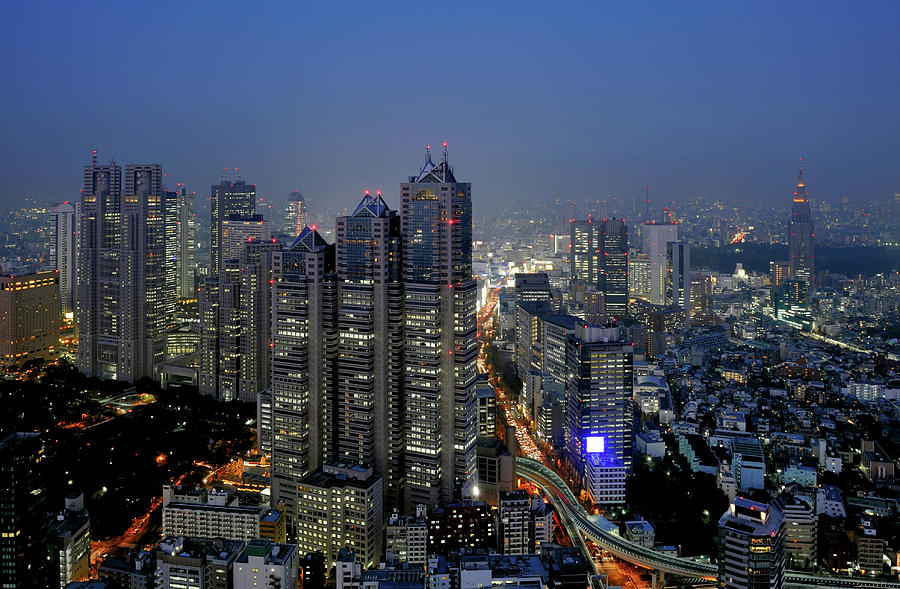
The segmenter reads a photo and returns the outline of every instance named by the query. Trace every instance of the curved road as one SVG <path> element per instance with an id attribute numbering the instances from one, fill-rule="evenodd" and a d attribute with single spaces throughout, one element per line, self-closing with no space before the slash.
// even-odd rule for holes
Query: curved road
<path id="1" fill-rule="evenodd" d="M 623 538 L 605 531 L 595 524 L 566 483 L 551 469 L 530 458 L 518 457 L 516 461 L 517 475 L 541 487 L 555 507 L 562 512 L 589 538 L 617 557 L 643 567 L 668 574 L 689 579 L 695 579 L 699 582 L 715 580 L 717 572 L 717 565 L 667 555 L 635 544 Z M 785 586 L 790 587 L 822 587 L 872 589 L 900 588 L 900 583 L 856 577 L 826 577 L 787 570 Z"/>

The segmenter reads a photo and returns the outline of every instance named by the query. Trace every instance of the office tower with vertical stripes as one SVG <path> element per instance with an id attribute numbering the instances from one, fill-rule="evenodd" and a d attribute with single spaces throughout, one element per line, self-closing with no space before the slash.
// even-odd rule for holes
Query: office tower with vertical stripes
<path id="1" fill-rule="evenodd" d="M 219 273 L 204 280 L 199 296 L 200 324 L 201 330 L 199 392 L 227 401 L 237 399 L 255 402 L 260 385 L 269 379 L 262 377 L 258 368 L 252 370 L 253 375 L 244 376 L 242 368 L 258 366 L 260 359 L 268 356 L 268 340 L 259 338 L 268 333 L 269 316 L 250 316 L 251 310 L 267 311 L 268 305 L 259 305 L 260 298 L 269 297 L 271 288 L 267 278 L 261 279 L 258 275 L 270 272 L 263 268 L 269 262 L 257 251 L 260 247 L 269 251 L 273 249 L 269 224 L 258 215 L 249 217 L 230 216 L 220 222 L 221 232 L 219 239 L 221 265 Z M 246 257 L 248 245 L 250 249 L 250 258 Z"/>
<path id="2" fill-rule="evenodd" d="M 274 253 L 273 257 L 271 393 L 272 412 L 272 455 L 271 480 L 273 503 L 284 502 L 290 528 L 296 533 L 298 486 L 304 476 L 322 467 L 324 461 L 335 457 L 336 447 L 334 418 L 337 413 L 336 377 L 337 329 L 337 285 L 335 269 L 335 248 L 313 229 L 305 228 L 288 248 Z"/>
<path id="3" fill-rule="evenodd" d="M 179 300 L 191 300 L 197 298 L 196 261 L 196 234 L 195 193 L 187 191 L 183 184 L 179 184 L 177 197 L 176 220 L 177 224 L 176 275 L 176 295 Z"/>
<path id="4" fill-rule="evenodd" d="M 598 258 L 598 290 L 604 294 L 605 314 L 619 319 L 626 315 L 629 294 L 628 287 L 628 227 L 624 220 L 612 218 L 603 220 L 599 225 L 598 247 L 600 251 Z"/>
<path id="5" fill-rule="evenodd" d="M 428 147 L 425 163 L 417 174 L 401 185 L 402 210 L 401 217 L 404 259 L 403 276 L 405 291 L 405 372 L 406 492 L 404 502 L 408 510 L 414 504 L 438 504 L 471 494 L 477 481 L 475 444 L 477 425 L 475 390 L 477 345 L 476 336 L 476 284 L 472 274 L 472 215 L 471 184 L 457 181 L 448 161 L 445 143 L 442 160 L 435 165 Z"/>
<path id="6" fill-rule="evenodd" d="M 78 316 L 79 341 L 78 369 L 87 375 L 129 381 L 153 376 L 155 364 L 163 360 L 165 353 L 165 307 L 168 294 L 165 287 L 165 215 L 162 188 L 162 170 L 160 165 L 127 165 L 123 182 L 121 167 L 114 164 L 98 165 L 95 158 L 91 165 L 85 166 L 81 224 L 79 239 Z"/>
<path id="7" fill-rule="evenodd" d="M 633 346 L 621 339 L 618 327 L 596 327 L 580 321 L 576 324 L 574 332 L 567 335 L 566 350 L 566 452 L 569 461 L 584 480 L 584 484 L 595 505 L 611 505 L 625 503 L 625 482 L 632 466 L 632 379 Z"/>
<path id="8" fill-rule="evenodd" d="M 650 262 L 650 302 L 655 305 L 667 305 L 667 294 L 668 244 L 678 240 L 678 225 L 670 223 L 649 223 L 641 226 L 643 242 L 643 252 L 649 256 Z"/>
<path id="9" fill-rule="evenodd" d="M 224 256 L 221 245 L 222 233 L 222 221 L 234 217 L 252 217 L 256 212 L 256 187 L 245 182 L 240 178 L 233 182 L 227 180 L 223 177 L 220 183 L 211 186 L 210 206 L 211 212 L 210 239 L 210 268 L 209 275 L 216 276 L 223 267 Z"/>
<path id="10" fill-rule="evenodd" d="M 570 251 L 569 255 L 570 265 L 570 279 L 589 284 L 595 284 L 598 278 L 599 254 L 598 229 L 592 217 L 582 220 L 570 219 Z"/>
<path id="11" fill-rule="evenodd" d="M 74 314 L 76 303 L 77 225 L 81 203 L 66 201 L 52 207 L 52 237 L 50 263 L 59 273 L 60 308 L 63 315 Z"/>
<path id="12" fill-rule="evenodd" d="M 336 218 L 336 267 L 338 280 L 339 306 L 338 319 L 337 460 L 371 468 L 384 480 L 386 502 L 396 506 L 404 477 L 402 460 L 403 442 L 403 297 L 400 220 L 398 212 L 390 209 L 380 195 L 371 196 L 367 193 L 351 215 Z"/>

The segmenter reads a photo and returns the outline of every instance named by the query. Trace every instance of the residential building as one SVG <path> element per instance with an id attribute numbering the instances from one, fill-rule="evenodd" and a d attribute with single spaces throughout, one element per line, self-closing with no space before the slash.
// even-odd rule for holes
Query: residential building
<path id="1" fill-rule="evenodd" d="M 91 551 L 90 528 L 90 517 L 84 506 L 84 497 L 82 493 L 72 493 L 65 500 L 65 510 L 52 517 L 48 524 L 48 577 L 55 586 L 64 589 L 68 583 L 87 580 L 90 576 L 90 559 Z"/>
<path id="2" fill-rule="evenodd" d="M 240 555 L 232 562 L 233 578 L 232 589 L 279 589 L 296 588 L 298 584 L 298 553 L 296 544 L 275 543 L 267 539 L 255 539 L 249 541 Z"/>
<path id="3" fill-rule="evenodd" d="M 297 513 L 297 545 L 303 554 L 320 550 L 325 554 L 326 565 L 329 569 L 337 560 L 339 549 L 348 548 L 356 554 L 365 567 L 371 567 L 380 562 L 383 552 L 383 479 L 373 472 L 373 468 L 334 462 L 323 464 L 322 469 L 303 477 L 299 483 Z"/>
<path id="4" fill-rule="evenodd" d="M 483 501 L 472 501 L 461 503 L 452 503 L 435 507 L 428 515 L 428 556 L 436 554 L 444 555 L 465 549 L 495 549 L 497 544 L 497 527 L 495 509 Z"/>
<path id="5" fill-rule="evenodd" d="M 68 322 L 73 320 L 76 307 L 77 236 L 77 229 L 81 204 L 66 201 L 51 208 L 52 222 L 52 238 L 50 254 L 50 264 L 59 274 L 59 296 L 61 311 Z"/>
<path id="6" fill-rule="evenodd" d="M 784 587 L 785 577 L 785 546 L 784 515 L 772 504 L 763 504 L 738 497 L 731 503 L 729 508 L 719 520 L 718 586 L 727 589 L 780 589 Z"/>
<path id="7" fill-rule="evenodd" d="M 184 489 L 170 485 L 163 485 L 162 524 L 162 536 L 178 536 L 237 539 L 245 541 L 260 537 L 260 523 L 269 510 L 266 505 L 242 505 L 234 492 L 220 491 L 209 492 L 201 488 Z"/>
<path id="8" fill-rule="evenodd" d="M 157 570 L 156 575 L 156 587 L 162 589 L 231 589 L 233 585 L 233 566 L 236 560 L 243 552 L 246 545 L 244 541 L 223 539 L 172 537 L 163 538 L 156 551 Z"/>

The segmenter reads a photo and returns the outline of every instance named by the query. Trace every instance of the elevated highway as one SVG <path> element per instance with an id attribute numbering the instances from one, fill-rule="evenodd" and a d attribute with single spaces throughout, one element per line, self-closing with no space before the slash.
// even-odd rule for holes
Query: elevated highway
<path id="1" fill-rule="evenodd" d="M 587 537 L 617 557 L 666 576 L 676 576 L 683 579 L 682 584 L 708 584 L 716 579 L 717 565 L 668 555 L 635 544 L 596 525 L 568 486 L 553 470 L 530 458 L 518 457 L 516 464 L 517 476 L 529 481 L 542 488 L 553 505 L 570 522 Z M 794 588 L 824 587 L 866 589 L 900 589 L 900 583 L 857 577 L 830 577 L 803 573 L 796 571 L 787 571 L 785 587 Z"/>

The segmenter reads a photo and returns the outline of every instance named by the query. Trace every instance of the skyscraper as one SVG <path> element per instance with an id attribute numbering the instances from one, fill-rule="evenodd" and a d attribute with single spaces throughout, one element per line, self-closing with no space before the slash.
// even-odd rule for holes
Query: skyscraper
<path id="1" fill-rule="evenodd" d="M 234 216 L 239 217 L 249 217 L 254 215 L 256 211 L 256 190 L 255 185 L 249 185 L 240 178 L 233 183 L 223 178 L 220 183 L 212 186 L 210 206 L 211 210 L 210 241 L 210 276 L 216 276 L 222 267 L 224 258 L 221 249 L 222 228 L 221 222 Z"/>
<path id="2" fill-rule="evenodd" d="M 626 314 L 628 299 L 628 229 L 624 219 L 605 219 L 599 224 L 598 248 L 600 252 L 598 258 L 598 288 L 604 295 L 606 315 L 619 318 Z"/>
<path id="3" fill-rule="evenodd" d="M 569 460 L 584 479 L 586 487 L 596 505 L 620 504 L 625 502 L 625 480 L 631 469 L 632 457 L 632 433 L 631 420 L 633 346 L 621 340 L 619 328 L 590 326 L 584 322 L 578 322 L 574 333 L 568 335 L 566 346 L 566 361 L 568 376 L 566 387 L 566 448 Z"/>
<path id="4" fill-rule="evenodd" d="M 718 587 L 729 589 L 780 589 L 784 586 L 785 566 L 785 548 L 784 515 L 772 504 L 763 504 L 737 497 L 719 521 Z"/>
<path id="5" fill-rule="evenodd" d="M 79 235 L 78 312 L 79 345 L 78 350 L 78 369 L 88 375 L 130 381 L 153 376 L 154 365 L 164 359 L 165 350 L 165 311 L 168 294 L 165 287 L 165 215 L 161 182 L 162 170 L 160 165 L 129 165 L 125 167 L 124 190 L 122 180 L 122 169 L 115 164 L 99 165 L 95 161 L 84 169 L 81 226 Z"/>
<path id="6" fill-rule="evenodd" d="M 334 417 L 337 413 L 335 362 L 337 343 L 336 331 L 337 289 L 335 270 L 335 248 L 313 229 L 305 228 L 288 249 L 273 255 L 272 349 L 271 378 L 273 447 L 271 471 L 273 502 L 284 501 L 290 529 L 296 530 L 298 486 L 303 477 L 322 466 L 324 460 L 334 457 Z"/>
<path id="7" fill-rule="evenodd" d="M 282 231 L 293 238 L 297 236 L 308 223 L 308 214 L 307 205 L 304 196 L 299 190 L 295 190 L 289 195 L 285 213 L 285 223 Z"/>
<path id="8" fill-rule="evenodd" d="M 814 279 L 814 227 L 801 166 L 799 170 L 797 187 L 793 197 L 791 220 L 789 224 L 789 248 L 791 276 L 795 279 L 810 282 Z"/>
<path id="9" fill-rule="evenodd" d="M 37 433 L 13 433 L 0 440 L 0 526 L 4 530 L 0 537 L 0 581 L 4 587 L 16 588 L 47 587 L 47 545 L 44 526 L 46 514 L 46 492 L 44 476 L 44 453 L 43 444 Z"/>
<path id="10" fill-rule="evenodd" d="M 593 285 L 597 282 L 599 264 L 598 257 L 599 253 L 598 230 L 592 218 L 582 220 L 570 219 L 570 279 Z"/>
<path id="11" fill-rule="evenodd" d="M 649 255 L 650 261 L 650 303 L 657 305 L 665 305 L 667 301 L 666 276 L 668 265 L 667 259 L 668 249 L 668 243 L 678 240 L 678 225 L 666 223 L 652 223 L 642 225 L 643 252 Z"/>
<path id="12" fill-rule="evenodd" d="M 475 394 L 477 344 L 476 337 L 476 283 L 472 274 L 472 217 L 471 184 L 458 182 L 448 162 L 445 142 L 441 162 L 434 165 L 429 146 L 425 163 L 418 174 L 401 184 L 405 301 L 406 490 L 406 504 L 437 504 L 470 494 L 477 480 L 475 447 L 477 424 Z"/>
<path id="13" fill-rule="evenodd" d="M 175 325 L 175 309 L 177 300 L 178 280 L 179 228 L 178 220 L 179 195 L 177 190 L 173 191 L 164 190 L 163 194 L 165 221 L 164 225 L 165 235 L 165 264 L 164 268 L 165 276 L 165 290 L 172 295 L 166 297 L 166 308 L 165 312 L 167 329 Z"/>
<path id="14" fill-rule="evenodd" d="M 177 200 L 177 227 L 176 272 L 176 297 L 181 300 L 197 299 L 196 262 L 196 236 L 195 193 L 187 191 L 183 184 L 179 184 Z"/>
<path id="15" fill-rule="evenodd" d="M 225 401 L 236 399 L 255 401 L 261 386 L 269 381 L 259 362 L 268 356 L 269 304 L 260 300 L 269 298 L 271 289 L 268 276 L 271 268 L 266 253 L 282 246 L 271 242 L 270 225 L 259 215 L 244 217 L 233 215 L 219 223 L 221 230 L 219 241 L 221 266 L 218 275 L 205 278 L 199 299 L 201 333 L 199 391 Z M 249 368 L 252 374 L 244 374 L 243 368 Z"/>
<path id="16" fill-rule="evenodd" d="M 337 460 L 371 468 L 385 483 L 385 499 L 395 505 L 404 476 L 402 459 L 403 441 L 403 301 L 400 217 L 396 211 L 390 209 L 379 194 L 373 197 L 367 193 L 351 215 L 336 218 L 336 264 L 339 297 L 338 328 L 337 451 Z"/>
<path id="17" fill-rule="evenodd" d="M 51 264 L 59 273 L 60 304 L 62 313 L 69 320 L 74 319 L 76 287 L 76 255 L 78 211 L 81 203 L 73 203 L 66 201 L 52 208 L 53 223 L 52 227 Z"/>
<path id="18" fill-rule="evenodd" d="M 681 241 L 667 243 L 668 270 L 666 275 L 670 292 L 668 301 L 673 306 L 684 309 L 686 318 L 690 319 L 691 311 L 691 270 L 690 257 L 691 249 L 690 244 Z"/>

